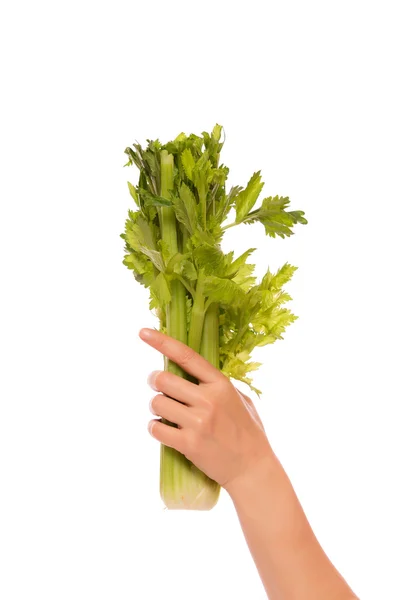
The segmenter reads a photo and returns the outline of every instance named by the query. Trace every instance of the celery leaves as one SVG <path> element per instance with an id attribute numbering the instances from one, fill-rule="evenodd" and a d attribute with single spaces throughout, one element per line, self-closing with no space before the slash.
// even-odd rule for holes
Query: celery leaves
<path id="1" fill-rule="evenodd" d="M 232 252 L 224 253 L 220 247 L 225 229 L 244 224 L 262 223 L 267 236 L 291 237 L 294 225 L 307 223 L 302 210 L 290 210 L 288 197 L 268 196 L 258 201 L 264 186 L 260 171 L 254 172 L 246 186 L 234 185 L 227 191 L 226 183 L 230 168 L 220 163 L 222 125 L 216 124 L 211 133 L 204 132 L 200 135 L 180 133 L 173 141 L 163 144 L 158 140 L 148 140 L 145 149 L 138 142 L 124 150 L 129 159 L 125 166 L 134 166 L 140 171 L 137 185 L 128 182 L 129 191 L 136 205 L 136 211 L 129 210 L 124 232 L 121 236 L 125 242 L 124 265 L 133 272 L 136 280 L 150 290 L 150 309 L 155 311 L 160 320 L 160 329 L 171 334 L 174 316 L 180 315 L 192 339 L 198 344 L 206 328 L 207 319 L 217 319 L 214 327 L 207 326 L 207 342 L 201 345 L 204 356 L 213 356 L 219 367 L 227 376 L 246 383 L 258 394 L 262 392 L 253 387 L 250 374 L 261 365 L 251 360 L 252 350 L 281 340 L 286 328 L 298 318 L 284 305 L 293 299 L 282 287 L 289 282 L 297 268 L 287 262 L 273 274 L 269 268 L 258 284 L 254 272 L 255 265 L 248 261 L 255 249 L 251 248 L 236 258 Z M 225 224 L 232 208 L 235 212 L 235 221 Z M 209 331 L 218 331 L 218 339 L 211 338 Z M 179 298 L 173 296 L 180 285 Z"/>

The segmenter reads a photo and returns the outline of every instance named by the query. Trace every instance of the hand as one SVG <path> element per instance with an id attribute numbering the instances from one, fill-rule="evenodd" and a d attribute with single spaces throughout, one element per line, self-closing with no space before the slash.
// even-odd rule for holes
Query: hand
<path id="1" fill-rule="evenodd" d="M 261 421 L 251 400 L 235 388 L 228 378 L 206 360 L 186 345 L 158 331 L 146 328 L 141 330 L 139 335 L 143 340 L 180 366 L 183 370 L 197 379 L 199 383 L 195 384 L 167 371 L 153 371 L 149 377 L 149 384 L 158 394 L 150 401 L 150 410 L 156 415 L 178 425 L 178 427 L 172 427 L 155 419 L 149 422 L 149 430 L 152 436 L 160 442 L 175 449 L 184 455 L 209 477 L 225 487 L 272 452 Z"/>

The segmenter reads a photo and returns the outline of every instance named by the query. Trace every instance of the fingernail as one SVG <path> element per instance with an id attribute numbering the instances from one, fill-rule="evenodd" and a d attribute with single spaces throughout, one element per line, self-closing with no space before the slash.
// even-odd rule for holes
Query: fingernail
<path id="1" fill-rule="evenodd" d="M 139 335 L 143 340 L 151 339 L 152 335 L 152 330 L 148 328 L 143 328 L 139 331 Z"/>
<path id="2" fill-rule="evenodd" d="M 158 375 L 158 374 L 162 372 L 158 370 L 159 371 L 153 371 L 149 376 L 147 380 L 148 385 L 154 390 L 157 391 L 159 391 L 157 387 L 156 386 L 155 382 Z"/>
<path id="3" fill-rule="evenodd" d="M 152 422 L 151 420 L 148 425 L 148 430 L 151 435 L 152 435 L 152 431 L 154 424 L 153 420 Z"/>

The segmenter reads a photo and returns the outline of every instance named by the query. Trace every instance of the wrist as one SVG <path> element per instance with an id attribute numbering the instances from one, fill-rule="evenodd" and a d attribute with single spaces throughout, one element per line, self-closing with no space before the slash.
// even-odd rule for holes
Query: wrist
<path id="1" fill-rule="evenodd" d="M 268 481 L 273 475 L 279 462 L 271 447 L 268 442 L 262 454 L 245 470 L 223 486 L 231 498 L 234 502 L 238 501 L 243 496 L 256 491 L 260 484 Z"/>

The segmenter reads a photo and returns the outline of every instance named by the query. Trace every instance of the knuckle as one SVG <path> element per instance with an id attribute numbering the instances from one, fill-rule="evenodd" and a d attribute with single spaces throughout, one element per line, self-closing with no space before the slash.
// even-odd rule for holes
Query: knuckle
<path id="1" fill-rule="evenodd" d="M 203 402 L 203 408 L 208 418 L 212 418 L 215 416 L 216 412 L 216 403 L 207 399 L 206 398 Z"/>
<path id="2" fill-rule="evenodd" d="M 158 337 L 156 344 L 155 344 L 158 350 L 160 351 L 164 348 L 166 340 L 164 337 L 160 337 L 159 339 Z"/>
<path id="3" fill-rule="evenodd" d="M 233 385 L 231 381 L 230 378 L 225 375 L 224 375 L 222 379 L 223 385 L 228 388 L 230 389 L 234 386 Z"/>
<path id="4" fill-rule="evenodd" d="M 206 410 L 201 413 L 203 414 L 196 415 L 195 421 L 196 423 L 196 429 L 200 435 L 200 436 L 205 437 L 209 436 L 212 432 L 212 428 L 213 416 L 211 410 Z"/>
<path id="5" fill-rule="evenodd" d="M 193 430 L 187 432 L 184 440 L 183 447 L 183 453 L 188 457 L 194 457 L 199 454 L 200 450 L 200 438 L 197 433 Z"/>
<path id="6" fill-rule="evenodd" d="M 204 417 L 200 415 L 196 415 L 195 419 L 196 427 L 198 430 L 202 431 L 205 427 L 205 419 Z"/>
<path id="7" fill-rule="evenodd" d="M 188 363 L 193 359 L 195 355 L 195 351 L 189 347 L 184 350 L 183 350 L 179 361 L 181 365 L 184 365 Z"/>
<path id="8" fill-rule="evenodd" d="M 229 378 L 224 375 L 218 382 L 218 386 L 220 393 L 226 393 L 232 390 L 232 384 Z"/>

